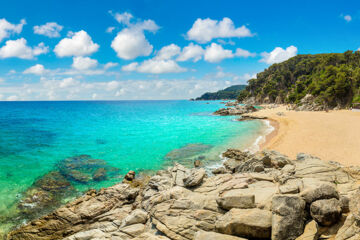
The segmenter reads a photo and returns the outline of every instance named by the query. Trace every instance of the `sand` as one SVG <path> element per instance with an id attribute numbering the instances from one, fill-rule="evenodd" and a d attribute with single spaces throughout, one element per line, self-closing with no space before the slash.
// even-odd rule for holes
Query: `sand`
<path id="1" fill-rule="evenodd" d="M 272 133 L 267 136 L 266 141 L 260 148 L 267 149 L 276 150 L 289 156 L 294 159 L 297 153 L 302 152 L 309 153 L 327 161 L 336 161 L 341 163 L 346 166 L 356 165 L 360 165 L 360 112 L 356 112 L 349 110 L 342 110 L 325 112 L 295 111 L 287 111 L 285 105 L 280 107 L 269 109 L 264 109 L 252 114 L 256 116 L 265 116 L 270 119 L 272 126 L 276 128 Z M 279 111 L 285 114 L 283 116 L 278 116 Z"/>

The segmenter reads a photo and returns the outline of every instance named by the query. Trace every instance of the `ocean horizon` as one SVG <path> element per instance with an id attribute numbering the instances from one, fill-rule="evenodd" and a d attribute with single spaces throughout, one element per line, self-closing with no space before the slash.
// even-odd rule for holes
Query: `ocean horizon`
<path id="1" fill-rule="evenodd" d="M 237 116 L 216 116 L 211 113 L 223 106 L 220 101 L 156 100 L 124 100 L 120 101 L 42 101 L 0 102 L 0 217 L 0 224 L 5 231 L 13 226 L 36 217 L 56 207 L 51 202 L 55 200 L 57 204 L 63 204 L 73 199 L 89 189 L 97 189 L 110 186 L 122 181 L 123 176 L 131 169 L 138 174 L 150 174 L 179 162 L 187 166 L 192 166 L 194 161 L 198 159 L 207 167 L 221 163 L 220 153 L 231 147 L 245 149 L 257 142 L 268 126 L 260 121 L 235 121 Z M 29 191 L 35 191 L 36 183 L 49 173 L 62 171 L 61 167 L 65 160 L 77 161 L 80 157 L 101 162 L 102 166 L 107 172 L 107 178 L 95 181 L 91 171 L 87 168 L 83 174 L 89 178 L 83 181 L 72 176 L 70 182 L 74 189 L 69 193 L 51 200 L 47 208 L 43 208 L 41 212 L 32 213 L 33 203 L 26 203 Z"/>

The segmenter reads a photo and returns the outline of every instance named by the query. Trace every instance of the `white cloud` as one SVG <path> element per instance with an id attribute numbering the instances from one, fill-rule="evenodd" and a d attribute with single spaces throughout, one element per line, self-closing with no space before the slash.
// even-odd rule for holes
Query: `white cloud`
<path id="1" fill-rule="evenodd" d="M 74 69 L 81 70 L 85 70 L 96 67 L 98 65 L 98 61 L 94 59 L 92 59 L 88 57 L 84 57 L 78 56 L 80 57 L 75 57 L 73 58 L 73 62 L 72 66 Z"/>
<path id="2" fill-rule="evenodd" d="M 144 32 L 136 29 L 130 29 L 126 28 L 119 32 L 113 41 L 112 40 L 111 46 L 116 52 L 118 57 L 124 59 L 129 60 L 134 59 L 140 56 L 149 56 L 153 50 L 153 46 L 149 43 L 145 37 Z"/>
<path id="3" fill-rule="evenodd" d="M 189 44 L 189 45 L 183 48 L 180 54 L 177 59 L 177 61 L 186 61 L 191 59 L 195 62 L 199 61 L 202 57 L 204 53 L 204 49 L 200 46 L 199 45 L 195 45 L 192 43 Z"/>
<path id="4" fill-rule="evenodd" d="M 60 81 L 59 83 L 59 87 L 62 88 L 66 88 L 70 87 L 75 86 L 79 83 L 79 81 L 74 79 L 71 77 L 67 78 L 66 78 Z"/>
<path id="5" fill-rule="evenodd" d="M 148 56 L 153 52 L 153 47 L 148 41 L 145 36 L 144 31 L 156 32 L 160 27 L 152 20 L 139 20 L 135 23 L 131 23 L 131 19 L 134 17 L 130 14 L 125 12 L 121 14 L 117 13 L 114 16 L 117 21 L 127 26 L 127 27 L 119 32 L 112 42 L 111 46 L 117 54 L 118 57 L 123 59 L 130 60 L 140 56 Z"/>
<path id="6" fill-rule="evenodd" d="M 107 33 L 112 33 L 115 28 L 116 27 L 108 27 L 106 30 Z"/>
<path id="7" fill-rule="evenodd" d="M 158 60 L 168 60 L 179 54 L 181 50 L 181 48 L 175 44 L 169 44 L 171 45 L 164 46 L 164 47 L 160 49 L 155 58 Z"/>
<path id="8" fill-rule="evenodd" d="M 256 55 L 256 53 L 252 53 L 247 50 L 241 49 L 242 48 L 237 48 L 235 54 L 235 56 L 242 57 L 246 57 L 244 58 L 251 57 L 255 57 Z"/>
<path id="9" fill-rule="evenodd" d="M 21 39 L 13 40 L 9 40 L 5 42 L 5 46 L 1 47 L 0 50 L 0 58 L 8 58 L 15 57 L 23 59 L 32 59 L 36 56 L 47 53 L 49 49 L 49 48 L 42 43 L 39 44 L 33 48 L 27 46 L 27 40 L 23 38 L 19 38 Z"/>
<path id="10" fill-rule="evenodd" d="M 210 44 L 212 45 L 206 47 L 204 55 L 204 60 L 212 63 L 219 62 L 227 58 L 233 58 L 234 56 L 234 55 L 231 50 L 227 50 L 222 47 L 222 46 L 215 43 Z"/>
<path id="11" fill-rule="evenodd" d="M 133 15 L 127 12 L 123 12 L 125 13 L 115 13 L 114 15 L 114 19 L 115 17 L 116 21 L 122 24 L 129 25 L 130 23 L 130 21 L 133 17 Z"/>
<path id="12" fill-rule="evenodd" d="M 344 18 L 344 20 L 348 22 L 352 21 L 352 17 L 349 15 L 345 15 Z"/>
<path id="13" fill-rule="evenodd" d="M 109 62 L 105 64 L 104 67 L 105 70 L 115 67 L 119 64 L 117 63 Z"/>
<path id="14" fill-rule="evenodd" d="M 18 34 L 21 33 L 23 27 L 26 23 L 25 19 L 22 19 L 19 24 L 12 24 L 8 22 L 5 18 L 1 19 L 0 20 L 0 42 L 4 39 L 10 37 L 10 35 L 14 34 Z"/>
<path id="15" fill-rule="evenodd" d="M 136 71 L 142 73 L 158 74 L 171 73 L 177 73 L 186 71 L 186 69 L 181 67 L 173 60 L 166 60 L 153 58 L 145 61 L 140 64 L 136 62 L 131 63 L 122 67 L 123 72 L 124 71 Z"/>
<path id="16" fill-rule="evenodd" d="M 0 77 L 0 84 L 5 82 L 5 79 Z"/>
<path id="17" fill-rule="evenodd" d="M 297 55 L 297 51 L 298 51 L 297 47 L 293 46 L 290 46 L 285 49 L 281 48 L 282 47 L 277 47 L 272 51 L 269 53 L 265 52 L 260 55 L 263 57 L 260 61 L 260 62 L 264 62 L 268 64 L 280 63 L 281 62 L 288 60 L 288 59 Z"/>
<path id="18" fill-rule="evenodd" d="M 26 74 L 29 74 L 42 75 L 50 71 L 46 69 L 45 68 L 42 64 L 37 64 L 27 69 L 22 73 Z"/>
<path id="19" fill-rule="evenodd" d="M 201 43 L 205 43 L 210 41 L 213 39 L 218 38 L 245 37 L 249 37 L 253 36 L 250 30 L 244 25 L 240 27 L 235 28 L 234 24 L 230 18 L 225 18 L 221 21 L 213 20 L 209 18 L 203 19 L 198 18 L 194 23 L 191 29 L 187 33 L 187 38 L 190 40 L 194 40 Z"/>
<path id="20" fill-rule="evenodd" d="M 182 72 L 186 71 L 186 69 L 179 66 L 175 61 L 171 60 L 161 60 L 151 59 L 145 61 L 137 67 L 137 71 L 143 73 L 159 74 L 168 73 L 175 73 Z"/>
<path id="21" fill-rule="evenodd" d="M 60 41 L 56 46 L 54 50 L 57 56 L 61 57 L 74 56 L 84 56 L 89 55 L 95 52 L 99 49 L 99 45 L 93 42 L 90 36 L 83 30 L 80 31 L 75 33 L 70 37 L 72 38 L 65 38 Z"/>
<path id="22" fill-rule="evenodd" d="M 52 38 L 60 37 L 60 32 L 63 28 L 64 27 L 60 25 L 55 22 L 49 22 L 43 25 L 33 27 L 34 33 L 37 34 L 46 36 Z"/>
<path id="23" fill-rule="evenodd" d="M 135 71 L 137 69 L 138 65 L 138 63 L 136 62 L 132 62 L 134 63 L 131 63 L 122 67 L 122 71 Z"/>

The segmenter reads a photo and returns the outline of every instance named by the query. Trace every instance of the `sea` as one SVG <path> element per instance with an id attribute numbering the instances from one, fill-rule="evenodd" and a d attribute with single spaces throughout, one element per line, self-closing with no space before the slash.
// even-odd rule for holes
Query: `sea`
<path id="1" fill-rule="evenodd" d="M 56 196 L 56 204 L 52 204 L 53 199 L 48 200 L 40 212 L 44 214 L 57 204 L 63 204 L 73 199 L 89 189 L 98 189 L 120 183 L 128 170 L 134 170 L 137 175 L 150 174 L 179 162 L 187 166 L 192 166 L 195 160 L 201 160 L 202 164 L 209 169 L 221 163 L 221 153 L 228 148 L 239 148 L 243 150 L 256 150 L 260 138 L 270 129 L 267 124 L 260 120 L 237 122 L 238 116 L 216 116 L 211 113 L 225 105 L 220 101 L 204 101 L 170 100 L 168 101 L 54 101 L 24 102 L 0 102 L 0 236 L 19 224 L 23 224 L 38 216 L 31 211 L 40 195 L 30 195 L 39 190 L 37 181 L 50 172 L 60 172 L 72 186 L 72 194 Z M 101 160 L 101 167 L 110 172 L 106 177 L 95 181 L 92 175 L 92 168 L 82 167 L 79 172 L 86 168 L 84 181 L 80 181 L 73 175 L 64 173 L 64 159 L 77 163 L 78 159 L 90 159 Z"/>

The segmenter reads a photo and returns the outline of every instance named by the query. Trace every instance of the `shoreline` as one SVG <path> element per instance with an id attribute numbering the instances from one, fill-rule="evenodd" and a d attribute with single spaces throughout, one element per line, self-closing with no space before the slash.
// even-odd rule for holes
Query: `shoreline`
<path id="1" fill-rule="evenodd" d="M 305 152 L 318 157 L 326 161 L 333 161 L 341 163 L 345 166 L 360 165 L 360 159 L 356 156 L 360 156 L 360 112 L 347 110 L 317 111 L 299 111 L 287 110 L 285 105 L 281 105 L 271 108 L 265 108 L 249 115 L 256 117 L 267 117 L 274 130 L 270 134 L 265 137 L 265 141 L 261 146 L 260 150 L 268 149 L 277 151 L 289 156 L 290 158 L 295 159 L 298 152 Z"/>

